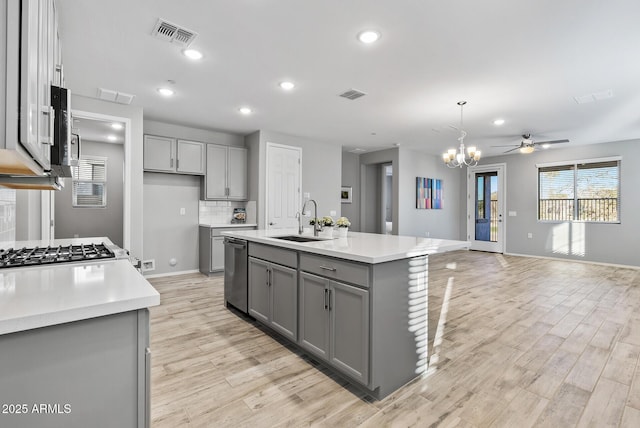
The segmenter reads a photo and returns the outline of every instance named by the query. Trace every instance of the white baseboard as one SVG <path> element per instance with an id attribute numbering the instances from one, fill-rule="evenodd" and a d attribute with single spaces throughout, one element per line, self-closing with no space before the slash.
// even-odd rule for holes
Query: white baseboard
<path id="1" fill-rule="evenodd" d="M 629 265 L 601 262 L 585 260 L 573 259 L 556 257 L 546 256 L 531 255 L 527 254 L 511 253 L 505 252 L 504 255 L 514 256 L 521 257 L 526 257 L 551 260 L 573 262 L 591 264 L 613 267 L 626 268 L 631 269 L 640 270 L 640 266 Z"/>
<path id="2" fill-rule="evenodd" d="M 200 271 L 196 269 L 196 270 L 179 271 L 175 272 L 169 272 L 165 273 L 148 275 L 144 275 L 145 278 L 155 278 L 171 276 L 182 275 L 186 274 L 199 273 Z"/>

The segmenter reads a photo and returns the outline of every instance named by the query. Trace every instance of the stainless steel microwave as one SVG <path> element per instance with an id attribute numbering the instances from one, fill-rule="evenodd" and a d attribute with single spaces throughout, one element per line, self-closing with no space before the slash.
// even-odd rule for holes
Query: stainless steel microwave
<path id="1" fill-rule="evenodd" d="M 71 177 L 71 166 L 77 166 L 80 155 L 80 136 L 71 133 L 72 121 L 70 107 L 70 99 L 71 95 L 68 89 L 56 86 L 51 86 L 51 102 L 54 112 L 54 143 L 51 149 L 51 155 L 50 162 L 52 175 L 62 177 Z"/>

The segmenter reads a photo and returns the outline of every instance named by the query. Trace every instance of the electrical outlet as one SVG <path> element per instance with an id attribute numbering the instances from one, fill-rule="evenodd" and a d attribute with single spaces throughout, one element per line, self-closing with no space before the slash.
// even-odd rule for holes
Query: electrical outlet
<path id="1" fill-rule="evenodd" d="M 179 214 L 184 216 L 186 213 L 186 209 L 183 207 L 181 207 L 179 212 L 181 213 Z"/>
<path id="2" fill-rule="evenodd" d="M 528 233 L 527 236 L 527 238 L 531 239 L 532 237 L 533 239 L 533 234 L 532 233 Z"/>
<path id="3" fill-rule="evenodd" d="M 155 259 L 150 259 L 146 260 L 143 260 L 141 266 L 142 273 L 143 272 L 151 271 L 155 270 Z"/>
<path id="4" fill-rule="evenodd" d="M 337 213 L 335 210 L 330 210 L 330 216 L 335 217 Z"/>

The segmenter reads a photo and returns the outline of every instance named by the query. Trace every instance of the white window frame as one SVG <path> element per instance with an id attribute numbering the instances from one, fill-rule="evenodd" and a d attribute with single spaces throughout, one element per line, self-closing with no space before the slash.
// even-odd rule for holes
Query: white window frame
<path id="1" fill-rule="evenodd" d="M 107 208 L 107 157 L 97 156 L 88 156 L 82 156 L 79 160 L 79 165 L 72 168 L 72 204 L 73 208 Z M 101 204 L 87 205 L 78 205 L 77 200 L 76 183 L 91 184 L 102 184 L 103 188 Z M 77 178 L 77 172 L 81 162 L 85 161 L 101 161 L 104 165 L 104 180 L 94 180 L 96 179 L 88 180 Z"/>
<path id="2" fill-rule="evenodd" d="M 537 193 L 536 206 L 537 210 L 536 215 L 537 221 L 541 223 L 564 223 L 568 222 L 573 223 L 617 224 L 620 224 L 622 216 L 622 156 L 609 157 L 589 159 L 584 159 L 536 164 L 536 183 Z M 573 166 L 577 172 L 577 166 L 582 164 L 599 163 L 604 162 L 618 162 L 618 189 L 617 220 L 611 221 L 580 220 L 575 218 L 571 220 L 548 220 L 540 219 L 540 168 L 559 166 Z M 577 200 L 578 200 L 576 179 L 574 175 L 574 218 L 578 207 Z"/>

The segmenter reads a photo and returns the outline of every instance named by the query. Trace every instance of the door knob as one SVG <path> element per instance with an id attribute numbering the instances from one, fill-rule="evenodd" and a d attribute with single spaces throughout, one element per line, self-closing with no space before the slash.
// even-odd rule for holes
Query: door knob
<path id="1" fill-rule="evenodd" d="M 272 222 L 270 222 L 269 225 L 275 225 L 278 223 Z"/>

